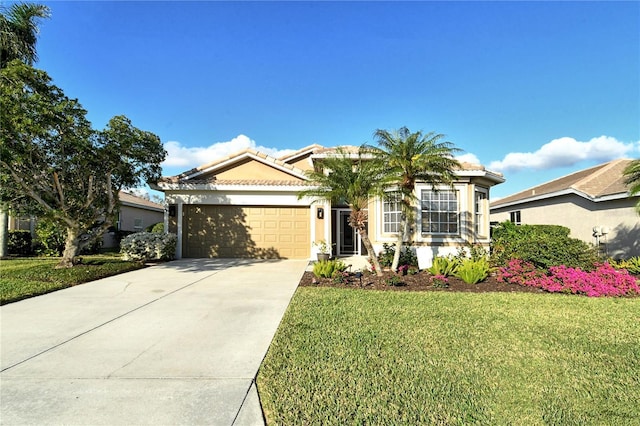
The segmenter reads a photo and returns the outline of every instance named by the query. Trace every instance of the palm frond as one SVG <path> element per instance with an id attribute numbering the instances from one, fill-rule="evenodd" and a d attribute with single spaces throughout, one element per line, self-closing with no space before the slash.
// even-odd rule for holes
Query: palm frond
<path id="1" fill-rule="evenodd" d="M 640 159 L 636 159 L 629 163 L 623 172 L 625 179 L 624 183 L 628 186 L 630 195 L 640 195 Z M 636 204 L 636 210 L 640 215 L 640 200 Z"/>

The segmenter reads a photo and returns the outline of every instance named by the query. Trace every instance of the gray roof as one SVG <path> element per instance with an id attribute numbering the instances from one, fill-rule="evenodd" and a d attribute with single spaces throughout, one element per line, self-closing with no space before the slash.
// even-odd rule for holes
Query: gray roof
<path id="1" fill-rule="evenodd" d="M 491 203 L 491 207 L 499 207 L 529 201 L 535 198 L 547 198 L 564 194 L 568 192 L 572 192 L 594 200 L 605 197 L 618 195 L 626 196 L 628 189 L 624 182 L 623 171 L 632 160 L 628 159 L 618 159 L 570 174 L 534 187 L 500 199 Z"/>

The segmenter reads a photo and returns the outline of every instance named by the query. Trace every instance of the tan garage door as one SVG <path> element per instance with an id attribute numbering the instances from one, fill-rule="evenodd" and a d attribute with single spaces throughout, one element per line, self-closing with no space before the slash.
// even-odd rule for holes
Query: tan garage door
<path id="1" fill-rule="evenodd" d="M 183 256 L 199 258 L 216 257 L 280 258 L 308 258 L 310 249 L 310 209 L 305 207 L 226 206 L 209 205 L 184 205 L 183 239 Z"/>

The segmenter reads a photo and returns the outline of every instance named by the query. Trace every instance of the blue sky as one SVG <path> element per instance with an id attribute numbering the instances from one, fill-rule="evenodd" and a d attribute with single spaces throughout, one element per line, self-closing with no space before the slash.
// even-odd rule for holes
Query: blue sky
<path id="1" fill-rule="evenodd" d="M 491 190 L 495 199 L 613 158 L 640 158 L 640 2 L 396 2 L 114 2 L 46 2 L 53 15 L 40 24 L 38 68 L 44 68 L 69 97 L 79 98 L 95 128 L 102 129 L 111 116 L 125 114 L 137 127 L 157 133 L 170 153 L 162 171 L 169 176 L 249 146 L 277 155 L 315 143 L 326 146 L 371 143 L 374 130 L 401 128 L 442 133 L 469 158 L 505 175 L 507 181 Z"/>

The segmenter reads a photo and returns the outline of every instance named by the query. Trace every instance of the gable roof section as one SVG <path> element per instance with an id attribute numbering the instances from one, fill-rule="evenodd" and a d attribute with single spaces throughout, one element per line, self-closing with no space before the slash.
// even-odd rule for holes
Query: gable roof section
<path id="1" fill-rule="evenodd" d="M 306 180 L 304 171 L 290 164 L 253 149 L 245 149 L 234 154 L 224 157 L 182 173 L 176 176 L 162 178 L 159 183 L 176 184 L 182 183 L 197 184 L 205 184 L 214 183 L 218 185 L 249 185 L 272 186 L 281 186 L 300 185 L 300 180 Z M 251 176 L 246 176 L 246 178 L 218 179 L 216 174 L 225 170 L 228 170 L 251 161 L 255 161 L 261 164 L 283 173 L 282 179 L 257 179 Z"/>
<path id="2" fill-rule="evenodd" d="M 158 211 L 163 211 L 163 206 L 159 204 L 149 200 L 131 194 L 124 191 L 120 191 L 118 195 L 120 202 L 123 206 L 127 206 L 132 207 Z"/>
<path id="3" fill-rule="evenodd" d="M 632 160 L 626 159 L 618 159 L 570 174 L 509 196 L 491 203 L 491 207 L 504 207 L 530 201 L 564 195 L 571 193 L 581 196 L 595 202 L 601 201 L 605 199 L 626 197 L 629 189 L 625 186 L 623 171 Z"/>
<path id="4" fill-rule="evenodd" d="M 317 151 L 317 150 L 324 149 L 324 147 L 318 144 L 310 145 L 295 151 L 295 152 L 288 154 L 279 158 L 278 159 L 286 163 L 292 163 L 303 156 L 311 154 Z"/>

